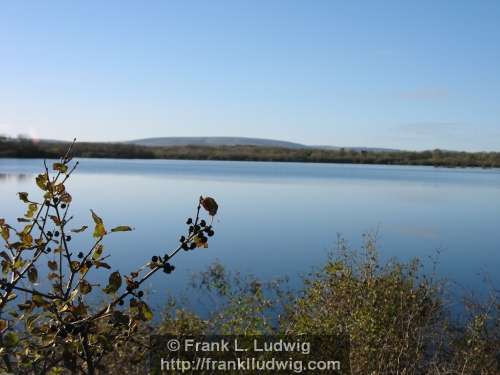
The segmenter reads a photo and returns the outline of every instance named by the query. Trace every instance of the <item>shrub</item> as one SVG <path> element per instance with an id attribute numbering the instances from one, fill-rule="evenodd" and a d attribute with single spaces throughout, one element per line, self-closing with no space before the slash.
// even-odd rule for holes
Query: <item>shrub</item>
<path id="1" fill-rule="evenodd" d="M 181 251 L 207 247 L 208 239 L 215 233 L 210 221 L 217 212 L 218 205 L 212 197 L 200 197 L 194 219 L 188 219 L 186 233 L 170 253 L 157 255 L 136 271 L 122 276 L 119 271 L 110 272 L 106 287 L 100 289 L 91 279 L 92 273 L 111 269 L 103 243 L 108 235 L 133 230 L 130 226 L 120 225 L 108 230 L 102 218 L 91 209 L 93 226 L 91 246 L 85 251 L 75 251 L 72 247 L 72 238 L 87 232 L 88 226 L 71 229 L 72 217 L 70 213 L 72 198 L 66 185 L 79 163 L 72 160 L 70 147 L 65 155 L 52 165 L 52 172 L 45 161 L 45 170 L 36 177 L 36 184 L 43 194 L 41 199 L 32 198 L 25 192 L 20 192 L 19 197 L 27 206 L 26 214 L 17 221 L 23 225 L 19 230 L 0 218 L 0 232 L 6 248 L 0 252 L 2 270 L 0 302 L 0 353 L 2 357 L 0 372 L 50 374 L 65 372 L 90 374 L 103 373 L 119 368 L 116 361 L 120 356 L 109 362 L 108 353 L 119 354 L 127 347 L 126 361 L 121 364 L 132 364 L 141 362 L 148 345 L 138 345 L 150 328 L 144 324 L 153 318 L 153 313 L 143 298 L 142 283 L 159 271 L 169 274 L 175 269 L 171 259 Z M 107 303 L 101 307 L 93 305 L 88 301 L 103 292 Z M 48 272 L 46 279 L 41 274 L 44 268 L 42 262 L 47 264 Z M 208 212 L 207 220 L 202 219 L 202 208 Z M 22 299 L 19 293 L 27 297 Z"/>
<path id="2" fill-rule="evenodd" d="M 395 260 L 380 262 L 373 236 L 366 236 L 362 250 L 351 250 L 341 238 L 338 248 L 322 268 L 305 277 L 303 289 L 297 292 L 289 291 L 283 280 L 265 283 L 253 277 L 230 273 L 220 264 L 216 263 L 194 278 L 190 295 L 196 290 L 201 291 L 201 296 L 214 295 L 213 309 L 204 319 L 176 301 L 171 301 L 163 321 L 158 328 L 159 332 L 174 334 L 269 334 L 298 336 L 303 335 L 348 335 L 350 343 L 350 373 L 354 375 L 377 374 L 405 374 L 409 375 L 432 374 L 497 375 L 500 371 L 500 330 L 498 290 L 492 290 L 491 299 L 480 302 L 468 300 L 464 307 L 469 315 L 462 320 L 455 321 L 447 307 L 445 282 L 425 274 L 419 261 L 400 262 Z"/>

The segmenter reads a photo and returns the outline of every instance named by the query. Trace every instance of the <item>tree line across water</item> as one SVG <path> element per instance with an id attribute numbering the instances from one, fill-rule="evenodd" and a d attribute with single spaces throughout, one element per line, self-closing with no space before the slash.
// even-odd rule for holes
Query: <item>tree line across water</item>
<path id="1" fill-rule="evenodd" d="M 126 143 L 95 143 L 83 142 L 75 145 L 73 154 L 77 157 L 100 158 L 147 159 L 176 159 L 209 160 L 262 161 L 289 162 L 334 163 L 401 165 L 418 165 L 442 167 L 471 167 L 494 168 L 500 167 L 500 152 L 465 152 L 440 150 L 416 151 L 378 151 L 346 149 L 342 148 L 333 150 L 310 148 L 297 149 L 273 147 L 241 145 L 231 146 L 201 146 L 197 145 L 185 146 L 145 146 Z M 66 150 L 69 143 L 59 142 L 36 141 L 29 139 L 0 137 L 0 157 L 27 158 L 56 158 Z"/>

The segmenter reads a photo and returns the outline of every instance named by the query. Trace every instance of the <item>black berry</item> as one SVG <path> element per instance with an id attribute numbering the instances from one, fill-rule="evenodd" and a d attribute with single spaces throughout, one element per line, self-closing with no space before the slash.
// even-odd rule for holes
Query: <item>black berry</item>
<path id="1" fill-rule="evenodd" d="M 200 226 L 203 227 L 207 226 L 206 225 L 206 221 L 202 219 L 200 222 Z"/>
<path id="2" fill-rule="evenodd" d="M 64 209 L 68 206 L 64 203 L 62 205 L 61 203 L 61 208 Z"/>
<path id="3" fill-rule="evenodd" d="M 192 218 L 188 218 L 186 224 L 188 225 L 192 224 L 193 221 Z"/>
<path id="4" fill-rule="evenodd" d="M 158 261 L 158 257 L 156 256 L 154 256 L 151 258 L 152 262 L 157 262 Z"/>
<path id="5" fill-rule="evenodd" d="M 81 258 L 79 259 L 83 258 L 84 255 L 83 252 L 79 252 L 78 254 L 78 258 Z"/>
<path id="6" fill-rule="evenodd" d="M 164 266 L 164 272 L 168 274 L 170 274 L 175 268 L 175 267 L 168 263 L 167 262 Z"/>
<path id="7" fill-rule="evenodd" d="M 144 292 L 143 291 L 139 291 L 137 294 L 139 298 L 142 298 L 144 296 Z"/>
<path id="8" fill-rule="evenodd" d="M 179 239 L 180 242 L 184 242 L 186 238 L 184 237 L 186 236 L 181 236 Z"/>

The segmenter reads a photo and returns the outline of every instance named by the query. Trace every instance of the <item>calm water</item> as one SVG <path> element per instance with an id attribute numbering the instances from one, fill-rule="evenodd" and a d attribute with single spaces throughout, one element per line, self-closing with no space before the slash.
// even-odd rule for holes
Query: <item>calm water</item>
<path id="1" fill-rule="evenodd" d="M 82 159 L 80 167 L 67 187 L 73 196 L 74 227 L 91 222 L 89 208 L 95 209 L 108 226 L 128 224 L 136 228 L 134 232 L 112 235 L 105 241 L 106 253 L 111 254 L 110 262 L 123 273 L 131 271 L 155 254 L 161 253 L 175 245 L 178 237 L 185 229 L 185 219 L 194 214 L 197 198 L 201 194 L 215 197 L 221 207 L 215 221 L 216 235 L 211 241 L 209 249 L 183 253 L 174 262 L 177 268 L 173 275 L 157 275 L 149 285 L 153 302 L 160 305 L 168 291 L 175 293 L 186 285 L 191 274 L 218 260 L 231 269 L 268 278 L 287 275 L 298 283 L 297 273 L 304 273 L 321 264 L 335 245 L 338 232 L 354 246 L 359 246 L 362 232 L 378 232 L 380 252 L 384 258 L 395 256 L 402 260 L 417 256 L 427 259 L 440 250 L 439 275 L 450 278 L 460 285 L 478 291 L 482 289 L 482 274 L 489 274 L 495 284 L 500 286 L 500 257 L 500 170 L 438 169 L 427 167 L 369 166 L 320 164 L 190 161 L 151 161 Z M 0 216 L 13 221 L 24 213 L 24 205 L 14 195 L 19 191 L 38 192 L 33 183 L 34 174 L 41 170 L 42 160 L 0 159 Z M 74 244 L 84 249 L 88 235 L 80 235 Z"/>

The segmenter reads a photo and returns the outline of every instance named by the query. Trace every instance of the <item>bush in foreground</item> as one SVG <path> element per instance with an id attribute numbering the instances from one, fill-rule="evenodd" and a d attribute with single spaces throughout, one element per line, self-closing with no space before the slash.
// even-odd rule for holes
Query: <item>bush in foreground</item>
<path id="1" fill-rule="evenodd" d="M 500 328 L 498 290 L 492 290 L 491 298 L 483 303 L 466 303 L 467 319 L 454 322 L 446 306 L 445 283 L 425 274 L 420 262 L 416 260 L 404 263 L 393 260 L 384 263 L 379 260 L 374 239 L 366 235 L 363 249 L 356 251 L 350 250 L 341 239 L 337 250 L 320 270 L 307 276 L 302 290 L 296 293 L 287 290 L 283 280 L 267 283 L 260 282 L 256 278 L 230 274 L 221 264 L 215 264 L 195 278 L 194 287 L 207 295 L 214 295 L 219 305 L 204 319 L 175 302 L 170 303 L 162 323 L 155 332 L 174 334 L 272 334 L 297 336 L 307 334 L 328 335 L 343 334 L 350 338 L 350 370 L 352 374 L 467 374 L 496 375 L 500 373 Z"/>
<path id="2" fill-rule="evenodd" d="M 131 226 L 121 225 L 107 230 L 102 218 L 91 209 L 93 230 L 87 251 L 76 250 L 73 246 L 73 237 L 84 234 L 89 227 L 72 228 L 73 218 L 69 212 L 73 199 L 66 186 L 79 162 L 73 162 L 70 149 L 60 160 L 52 164 L 51 169 L 45 162 L 45 170 L 36 177 L 36 184 L 41 191 L 41 197 L 31 198 L 27 192 L 20 192 L 19 197 L 26 205 L 26 213 L 17 220 L 22 226 L 18 229 L 0 218 L 0 233 L 6 249 L 0 252 L 2 272 L 0 279 L 0 373 L 41 374 L 80 373 L 87 374 L 108 373 L 119 356 L 110 361 L 107 353 L 119 353 L 124 347 L 129 349 L 126 356 L 128 364 L 141 363 L 148 346 L 137 345 L 150 329 L 146 324 L 153 318 L 153 313 L 145 301 L 141 288 L 144 282 L 160 270 L 170 275 L 175 268 L 171 259 L 181 251 L 207 247 L 208 240 L 214 233 L 212 225 L 202 218 L 202 207 L 212 219 L 219 207 L 211 197 L 200 197 L 194 219 L 188 219 L 186 234 L 182 236 L 171 252 L 155 256 L 136 271 L 122 276 L 118 270 L 109 273 L 107 285 L 102 289 L 93 280 L 96 272 L 111 270 L 108 252 L 104 250 L 103 242 L 108 235 L 132 230 Z M 104 293 L 105 306 L 96 306 L 89 301 Z"/>

